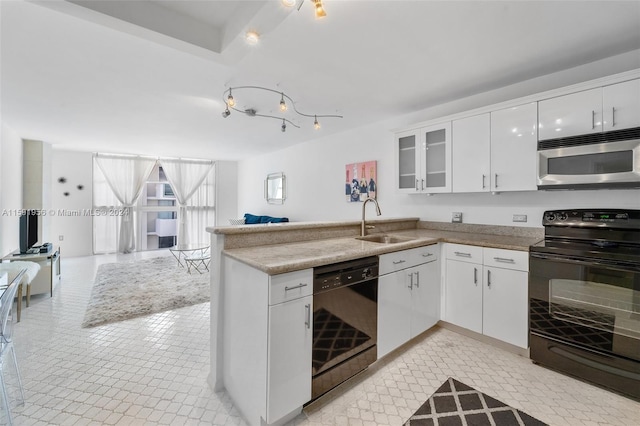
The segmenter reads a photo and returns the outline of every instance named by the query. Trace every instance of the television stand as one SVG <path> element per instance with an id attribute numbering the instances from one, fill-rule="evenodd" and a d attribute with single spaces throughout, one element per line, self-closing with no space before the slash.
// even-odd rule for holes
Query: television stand
<path id="1" fill-rule="evenodd" d="M 31 285 L 27 286 L 27 307 L 29 304 L 30 295 L 48 293 L 52 296 L 54 284 L 60 277 L 61 272 L 60 267 L 60 247 L 55 247 L 45 253 L 25 254 L 21 254 L 19 249 L 14 251 L 1 259 L 0 262 L 13 261 L 30 261 L 40 264 L 40 270 L 35 278 L 32 280 Z"/>

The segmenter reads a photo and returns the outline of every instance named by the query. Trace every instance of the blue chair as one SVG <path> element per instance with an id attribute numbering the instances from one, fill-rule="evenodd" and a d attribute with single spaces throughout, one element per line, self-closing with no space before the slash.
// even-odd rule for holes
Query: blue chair
<path id="1" fill-rule="evenodd" d="M 14 299 L 24 274 L 26 273 L 26 269 L 19 272 L 13 280 L 5 287 L 0 289 L 2 293 L 0 297 L 0 385 L 7 418 L 7 424 L 12 425 L 12 420 L 10 410 L 9 398 L 6 387 L 4 378 L 5 364 L 4 360 L 8 352 L 11 352 L 16 370 L 21 397 L 20 405 L 24 404 L 24 393 L 16 356 L 12 338 L 13 320 L 11 313 Z"/>

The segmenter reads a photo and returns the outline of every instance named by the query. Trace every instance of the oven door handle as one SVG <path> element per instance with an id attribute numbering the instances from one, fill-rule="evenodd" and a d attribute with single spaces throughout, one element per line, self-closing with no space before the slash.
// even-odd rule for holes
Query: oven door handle
<path id="1" fill-rule="evenodd" d="M 634 272 L 640 272 L 640 265 L 632 264 L 621 262 L 592 259 L 575 258 L 566 256 L 552 255 L 542 253 L 530 252 L 530 256 L 537 259 L 561 262 L 566 263 L 589 266 L 594 266 L 605 267 Z"/>
<path id="2" fill-rule="evenodd" d="M 553 345 L 549 345 L 548 348 L 552 353 L 592 368 L 622 377 L 628 378 L 634 380 L 640 380 L 640 374 L 618 368 L 600 363 L 594 360 L 586 358 L 570 351 Z"/>

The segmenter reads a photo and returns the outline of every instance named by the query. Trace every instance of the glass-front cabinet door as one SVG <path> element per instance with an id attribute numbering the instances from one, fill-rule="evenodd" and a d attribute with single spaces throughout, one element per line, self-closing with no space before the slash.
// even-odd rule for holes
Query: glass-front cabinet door
<path id="1" fill-rule="evenodd" d="M 399 133 L 395 134 L 396 168 L 396 188 L 403 193 L 430 193 L 451 192 L 451 121 L 440 124 Z"/>
<path id="2" fill-rule="evenodd" d="M 451 121 L 421 129 L 421 145 L 420 160 L 423 172 L 421 177 L 420 188 L 423 193 L 434 193 L 451 192 Z"/>
<path id="3" fill-rule="evenodd" d="M 400 192 L 411 193 L 419 192 L 420 166 L 419 162 L 420 158 L 417 154 L 418 150 L 420 136 L 417 130 L 396 134 L 396 176 L 396 187 Z"/>

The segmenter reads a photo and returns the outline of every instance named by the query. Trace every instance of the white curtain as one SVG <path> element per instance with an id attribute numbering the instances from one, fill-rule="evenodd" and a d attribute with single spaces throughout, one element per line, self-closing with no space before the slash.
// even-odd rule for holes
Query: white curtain
<path id="1" fill-rule="evenodd" d="M 135 251 L 135 245 L 134 207 L 152 170 L 156 163 L 156 159 L 147 157 L 104 154 L 96 154 L 95 159 L 97 164 L 103 173 L 107 182 L 118 200 L 123 205 L 124 213 L 121 217 L 120 235 L 118 251 L 122 253 L 130 253 Z"/>
<path id="2" fill-rule="evenodd" d="M 190 235 L 188 222 L 187 203 L 192 196 L 198 189 L 207 177 L 213 166 L 213 162 L 204 160 L 168 159 L 159 159 L 160 163 L 167 179 L 171 185 L 179 205 L 178 216 L 177 245 L 188 245 L 190 242 Z"/>

